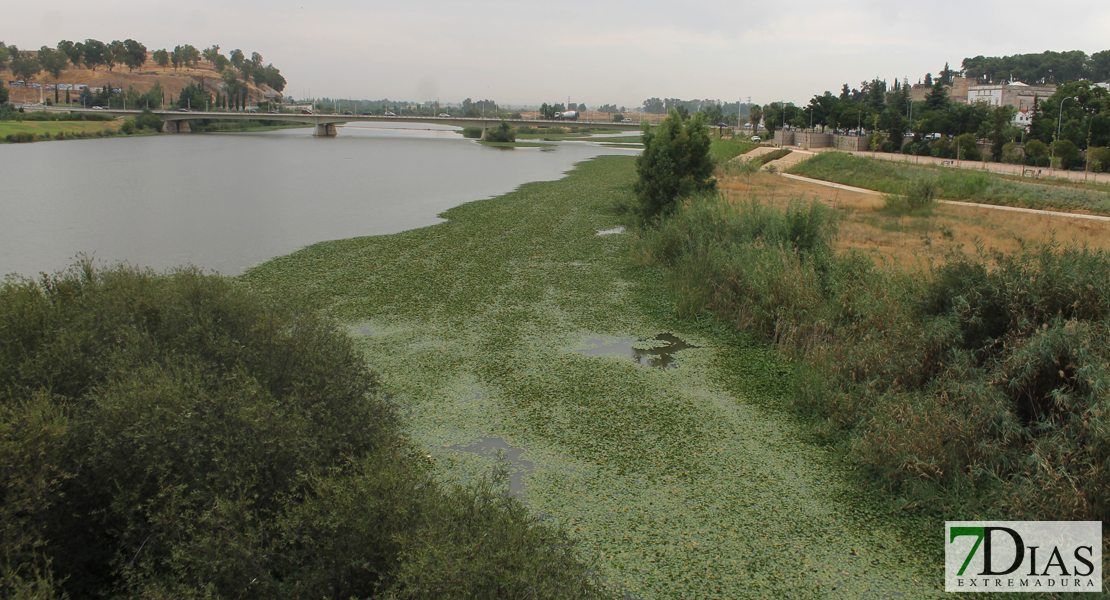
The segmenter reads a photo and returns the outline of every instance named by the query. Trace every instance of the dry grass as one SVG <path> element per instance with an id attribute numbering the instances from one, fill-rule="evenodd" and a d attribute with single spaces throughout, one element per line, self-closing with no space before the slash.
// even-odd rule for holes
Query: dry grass
<path id="1" fill-rule="evenodd" d="M 731 200 L 739 202 L 754 197 L 783 208 L 794 198 L 816 199 L 838 210 L 842 218 L 835 246 L 838 252 L 854 249 L 869 253 L 877 262 L 894 261 L 904 265 L 922 262 L 942 263 L 953 250 L 961 249 L 974 252 L 977 245 L 1010 252 L 1019 248 L 1021 239 L 1030 243 L 1055 237 L 1056 241 L 1110 250 L 1110 222 L 951 205 L 938 205 L 927 215 L 916 215 L 887 210 L 881 195 L 852 192 L 794 180 L 766 173 L 756 173 L 749 176 L 736 175 L 720 177 L 720 189 Z"/>
<path id="2" fill-rule="evenodd" d="M 57 80 L 45 71 L 31 79 L 30 82 L 82 84 L 95 87 L 110 84 L 114 88 L 126 90 L 131 86 L 140 93 L 144 93 L 153 87 L 155 83 L 160 83 L 164 89 L 167 102 L 178 99 L 181 90 L 191 84 L 200 84 L 202 80 L 211 91 L 221 82 L 221 76 L 212 65 L 203 61 L 195 67 L 181 68 L 175 71 L 172 66 L 163 69 L 153 62 L 152 52 L 148 52 L 148 61 L 139 69 L 129 73 L 126 66 L 117 65 L 111 73 L 103 65 L 95 71 L 71 66 L 63 71 Z M 11 102 L 39 102 L 41 91 L 23 88 L 9 88 Z M 271 89 L 248 82 L 252 100 L 261 99 L 264 91 Z M 43 89 L 41 98 L 54 100 L 54 92 Z M 3 75 L 6 81 L 12 79 L 11 72 L 7 70 Z M 71 99 L 75 102 L 79 92 L 71 90 Z M 64 103 L 65 91 L 59 91 L 59 101 Z"/>

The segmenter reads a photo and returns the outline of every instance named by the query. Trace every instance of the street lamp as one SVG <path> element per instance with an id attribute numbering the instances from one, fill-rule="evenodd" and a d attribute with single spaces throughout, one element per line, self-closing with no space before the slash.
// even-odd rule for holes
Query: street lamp
<path id="1" fill-rule="evenodd" d="M 1056 140 L 1060 140 L 1059 139 L 1061 133 L 1062 121 L 1062 110 L 1064 103 L 1067 99 L 1071 99 L 1078 100 L 1078 97 L 1066 97 L 1061 99 L 1059 112 L 1058 119 L 1058 128 L 1056 136 Z"/>

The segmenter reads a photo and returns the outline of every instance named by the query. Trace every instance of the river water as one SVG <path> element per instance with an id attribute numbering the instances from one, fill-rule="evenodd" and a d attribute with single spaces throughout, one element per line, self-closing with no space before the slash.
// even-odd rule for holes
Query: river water
<path id="1" fill-rule="evenodd" d="M 602 154 L 637 152 L 580 142 L 561 143 L 548 148 L 499 149 L 480 146 L 447 128 L 429 129 L 416 125 L 376 126 L 341 126 L 338 138 L 314 138 L 311 128 L 240 134 L 192 134 L 0 145 L 0 276 L 13 273 L 29 276 L 64 269 L 81 252 L 109 265 L 121 261 L 162 270 L 187 263 L 230 276 L 265 260 L 319 241 L 397 232 L 440 222 L 436 215 L 457 204 L 507 193 L 525 182 L 558 179 L 577 162 Z"/>

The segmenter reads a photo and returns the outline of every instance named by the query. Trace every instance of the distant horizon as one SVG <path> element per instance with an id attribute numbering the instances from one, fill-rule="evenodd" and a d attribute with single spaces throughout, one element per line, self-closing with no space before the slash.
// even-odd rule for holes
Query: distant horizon
<path id="1" fill-rule="evenodd" d="M 556 7 L 479 1 L 465 6 L 434 0 L 411 5 L 333 0 L 311 5 L 288 0 L 221 2 L 202 0 L 180 8 L 129 0 L 105 0 L 95 3 L 59 0 L 47 6 L 20 2 L 6 10 L 7 22 L 21 25 L 0 35 L 0 40 L 29 50 L 67 40 L 135 38 L 152 50 L 188 43 L 201 49 L 215 43 L 225 55 L 235 48 L 259 53 L 288 79 L 286 93 L 296 98 L 403 98 L 411 101 L 485 99 L 516 106 L 564 102 L 633 107 L 652 97 L 768 103 L 781 100 L 802 104 L 827 90 L 837 94 L 845 82 L 852 88 L 871 78 L 916 82 L 928 73 L 937 74 L 947 62 L 957 70 L 963 58 L 1077 50 L 1092 54 L 1110 47 L 1110 3 L 1082 0 L 1057 3 L 1049 10 L 1029 0 L 1000 3 L 933 3 L 929 5 L 898 5 L 870 0 L 849 0 L 835 4 L 802 0 L 787 11 L 771 5 L 745 6 L 719 0 L 703 0 L 678 9 L 670 3 L 567 0 Z"/>

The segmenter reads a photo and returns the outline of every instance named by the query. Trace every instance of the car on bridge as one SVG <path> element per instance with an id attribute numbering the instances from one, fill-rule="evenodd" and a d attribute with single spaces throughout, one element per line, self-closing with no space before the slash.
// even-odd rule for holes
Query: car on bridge
<path id="1" fill-rule="evenodd" d="M 450 118 L 451 115 L 450 115 L 446 113 L 441 113 L 437 116 L 443 118 Z"/>
<path id="2" fill-rule="evenodd" d="M 396 114 L 392 112 L 388 111 L 387 111 L 383 114 L 386 116 L 396 116 Z"/>

